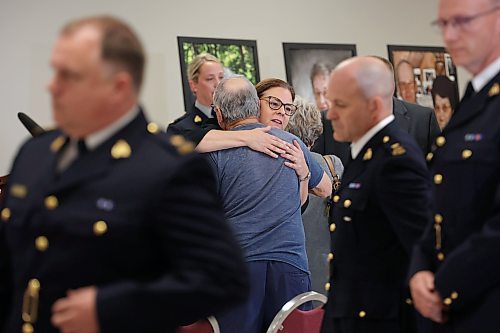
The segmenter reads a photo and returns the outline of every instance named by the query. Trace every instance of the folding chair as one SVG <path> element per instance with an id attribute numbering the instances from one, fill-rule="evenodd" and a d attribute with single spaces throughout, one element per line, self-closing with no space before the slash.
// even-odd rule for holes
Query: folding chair
<path id="1" fill-rule="evenodd" d="M 296 296 L 285 304 L 275 317 L 268 328 L 267 333 L 319 333 L 324 313 L 321 305 L 311 310 L 304 311 L 297 308 L 308 301 L 317 301 L 324 305 L 327 301 L 327 297 L 319 293 L 311 291 Z"/>
<path id="2" fill-rule="evenodd" d="M 206 319 L 200 320 L 192 324 L 186 326 L 182 326 L 178 329 L 177 333 L 220 333 L 220 329 L 217 321 L 215 317 L 211 316 Z"/>

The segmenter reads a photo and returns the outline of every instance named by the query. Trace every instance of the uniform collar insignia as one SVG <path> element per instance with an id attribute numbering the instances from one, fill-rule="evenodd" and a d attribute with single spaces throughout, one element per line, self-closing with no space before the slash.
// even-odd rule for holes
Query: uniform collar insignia
<path id="1" fill-rule="evenodd" d="M 50 149 L 53 153 L 57 153 L 65 143 L 67 138 L 65 136 L 61 135 L 54 139 L 50 145 Z"/>
<path id="2" fill-rule="evenodd" d="M 373 152 L 371 148 L 368 148 L 363 156 L 363 161 L 367 161 L 371 159 L 373 154 Z"/>
<path id="3" fill-rule="evenodd" d="M 127 141 L 120 139 L 113 146 L 111 150 L 111 154 L 114 159 L 116 159 L 129 158 L 131 154 L 131 148 Z"/>
<path id="4" fill-rule="evenodd" d="M 194 122 L 196 123 L 200 123 L 202 122 L 202 118 L 198 115 L 197 114 L 194 118 Z"/>
<path id="5" fill-rule="evenodd" d="M 500 86 L 498 82 L 491 87 L 488 93 L 489 98 L 490 97 L 500 94 Z"/>

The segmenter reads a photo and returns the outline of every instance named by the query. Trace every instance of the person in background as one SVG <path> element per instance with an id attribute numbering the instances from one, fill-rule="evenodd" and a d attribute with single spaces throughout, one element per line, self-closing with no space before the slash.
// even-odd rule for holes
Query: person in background
<path id="1" fill-rule="evenodd" d="M 413 246 L 420 237 L 430 217 L 429 207 L 432 202 L 431 182 L 423 155 L 415 141 L 395 123 L 392 111 L 394 84 L 392 71 L 383 60 L 372 56 L 351 58 L 341 63 L 333 70 L 329 84 L 328 97 L 330 108 L 327 115 L 333 126 L 335 138 L 340 141 L 351 142 L 351 161 L 346 165 L 340 187 L 333 198 L 329 227 L 331 238 L 330 277 L 327 287 L 328 296 L 322 328 L 323 333 L 338 332 L 409 333 L 415 330 L 415 313 L 410 303 L 406 275 Z"/>
<path id="2" fill-rule="evenodd" d="M 153 123 L 148 123 L 139 101 L 145 61 L 144 51 L 137 36 L 127 24 L 113 17 L 97 16 L 70 21 L 61 32 L 51 55 L 52 79 L 49 86 L 56 129 L 31 139 L 21 147 L 12 167 L 5 200 L 0 209 L 0 332 L 80 332 L 84 333 L 129 332 L 175 332 L 177 327 L 213 314 L 245 300 L 248 290 L 248 280 L 240 249 L 226 221 L 216 190 L 214 175 L 206 159 L 192 152 L 194 147 L 180 136 L 170 138 Z"/>
<path id="3" fill-rule="evenodd" d="M 302 216 L 306 240 L 306 248 L 311 276 L 312 290 L 326 294 L 324 287 L 328 279 L 328 260 L 330 249 L 330 242 L 328 225 L 329 203 L 330 197 L 326 198 L 321 198 L 314 195 L 309 195 L 308 199 L 309 203 Z M 314 103 L 310 103 L 298 95 L 295 98 L 294 103 L 297 107 L 297 111 L 290 117 L 286 130 L 300 138 L 309 149 L 311 148 L 318 136 L 322 133 L 323 129 L 320 112 Z M 344 169 L 343 165 L 339 158 L 333 155 L 323 156 L 317 153 L 311 152 L 311 156 L 316 160 L 334 184 L 338 185 Z"/>
<path id="4" fill-rule="evenodd" d="M 415 249 L 409 271 L 411 292 L 416 309 L 424 316 L 432 320 L 432 332 L 497 332 L 500 326 L 498 311 L 500 307 L 500 209 L 500 42 L 500 0 L 439 0 L 438 19 L 434 23 L 441 31 L 446 48 L 456 64 L 466 69 L 473 76 L 464 96 L 455 110 L 452 118 L 436 141 L 433 152 L 429 154 L 430 168 L 433 176 L 436 199 L 431 220 L 424 236 Z"/>
<path id="5" fill-rule="evenodd" d="M 417 88 L 414 76 L 413 69 L 412 65 L 406 60 L 401 60 L 397 65 L 395 69 L 396 79 L 398 90 L 397 89 L 398 94 L 402 100 L 412 103 L 417 103 Z"/>
<path id="6" fill-rule="evenodd" d="M 167 134 L 180 134 L 184 135 L 187 130 L 199 128 L 205 119 L 213 118 L 212 109 L 212 100 L 214 91 L 218 84 L 224 77 L 224 68 L 218 59 L 214 56 L 208 53 L 202 53 L 195 56 L 188 66 L 188 77 L 190 89 L 196 98 L 195 102 L 191 110 L 168 125 L 167 130 Z"/>
<path id="7" fill-rule="evenodd" d="M 285 165 L 295 170 L 297 175 L 301 180 L 307 177 L 308 181 L 301 182 L 301 200 L 306 203 L 308 191 L 320 197 L 328 197 L 331 193 L 331 183 L 328 177 L 315 160 L 305 161 L 304 154 L 299 143 L 290 143 L 282 140 L 268 133 L 273 128 L 284 130 L 288 123 L 289 119 L 296 111 L 296 107 L 293 103 L 295 92 L 292 86 L 280 79 L 270 78 L 261 81 L 255 86 L 259 97 L 260 109 L 259 122 L 267 127 L 234 132 L 235 131 L 222 131 L 218 125 L 210 124 L 199 130 L 191 131 L 195 134 L 191 136 L 198 144 L 196 149 L 200 152 L 208 152 L 236 147 L 247 146 L 254 150 L 264 153 L 274 158 L 281 156 L 288 160 Z M 311 181 L 320 179 L 319 183 Z"/>
<path id="8" fill-rule="evenodd" d="M 439 135 L 440 131 L 436 118 L 432 109 L 404 101 L 397 98 L 393 98 L 393 103 L 392 107 L 396 124 L 402 129 L 408 133 L 416 140 L 424 155 L 430 151 L 435 138 Z M 323 113 L 322 118 L 324 131 L 313 146 L 312 151 L 319 153 L 323 155 L 329 154 L 333 154 L 339 157 L 345 166 L 349 158 L 349 143 L 335 141 L 334 134 L 330 121 L 327 120 Z M 394 72 L 393 66 L 387 59 L 377 56 L 372 56 L 384 62 L 389 69 Z"/>
<path id="9" fill-rule="evenodd" d="M 452 81 L 445 76 L 439 76 L 434 80 L 431 93 L 432 95 L 434 106 L 434 112 L 439 126 L 441 130 L 446 126 L 450 119 L 456 106 L 456 91 L 455 86 Z"/>
<path id="10" fill-rule="evenodd" d="M 317 108 L 321 111 L 327 111 L 328 107 L 326 96 L 330 74 L 332 67 L 324 63 L 320 62 L 321 63 L 315 63 L 312 68 L 310 78 L 314 96 Z"/>
<path id="11" fill-rule="evenodd" d="M 265 332 L 276 314 L 286 302 L 297 295 L 310 290 L 310 280 L 305 246 L 304 231 L 301 220 L 300 183 L 307 181 L 306 177 L 298 178 L 293 169 L 283 166 L 286 160 L 281 157 L 275 159 L 245 146 L 211 152 L 208 156 L 214 167 L 218 184 L 219 194 L 222 200 L 226 216 L 243 250 L 250 277 L 250 296 L 247 302 L 228 311 L 216 314 L 222 333 L 258 333 Z M 232 132 L 266 127 L 258 120 L 261 112 L 260 102 L 255 87 L 244 76 L 236 76 L 221 81 L 214 94 L 214 103 L 219 125 L 223 130 Z M 278 128 L 271 128 L 270 133 L 289 143 L 297 142 L 303 151 L 307 162 L 312 158 L 304 145 L 298 138 Z M 264 119 L 273 114 L 263 111 L 259 118 Z M 278 99 L 279 94 L 275 91 L 262 97 L 273 96 Z M 319 182 L 317 178 L 311 180 L 312 184 Z"/>

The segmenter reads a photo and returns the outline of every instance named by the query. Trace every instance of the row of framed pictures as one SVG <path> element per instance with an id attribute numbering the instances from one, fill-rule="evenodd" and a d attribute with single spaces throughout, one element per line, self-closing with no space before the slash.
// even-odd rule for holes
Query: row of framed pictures
<path id="1" fill-rule="evenodd" d="M 434 82 L 445 80 L 452 86 L 451 99 L 458 101 L 458 86 L 456 68 L 449 54 L 441 47 L 388 45 L 388 59 L 393 65 L 395 71 L 396 87 L 395 95 L 399 98 L 425 106 L 433 107 L 432 91 Z M 330 72 L 340 61 L 357 55 L 355 44 L 319 44 L 297 43 L 283 43 L 283 47 L 287 81 L 295 88 L 297 94 L 311 101 L 315 101 L 319 108 L 323 109 L 326 87 L 325 82 Z M 205 52 L 212 54 L 219 59 L 228 73 L 240 74 L 245 76 L 254 84 L 260 80 L 257 46 L 256 40 L 245 40 L 183 37 L 179 36 L 178 42 L 185 107 L 187 111 L 194 102 L 194 97 L 190 90 L 187 75 L 187 66 L 197 54 Z"/>

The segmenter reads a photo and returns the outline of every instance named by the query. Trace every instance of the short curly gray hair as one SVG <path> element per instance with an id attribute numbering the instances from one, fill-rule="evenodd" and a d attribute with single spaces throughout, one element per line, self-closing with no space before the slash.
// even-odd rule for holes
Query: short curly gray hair
<path id="1" fill-rule="evenodd" d="M 323 133 L 323 127 L 320 112 L 315 104 L 307 101 L 302 97 L 297 95 L 295 98 L 294 103 L 297 107 L 297 111 L 290 117 L 286 130 L 287 131 L 295 135 L 301 139 L 307 147 L 311 147 L 319 136 Z"/>

